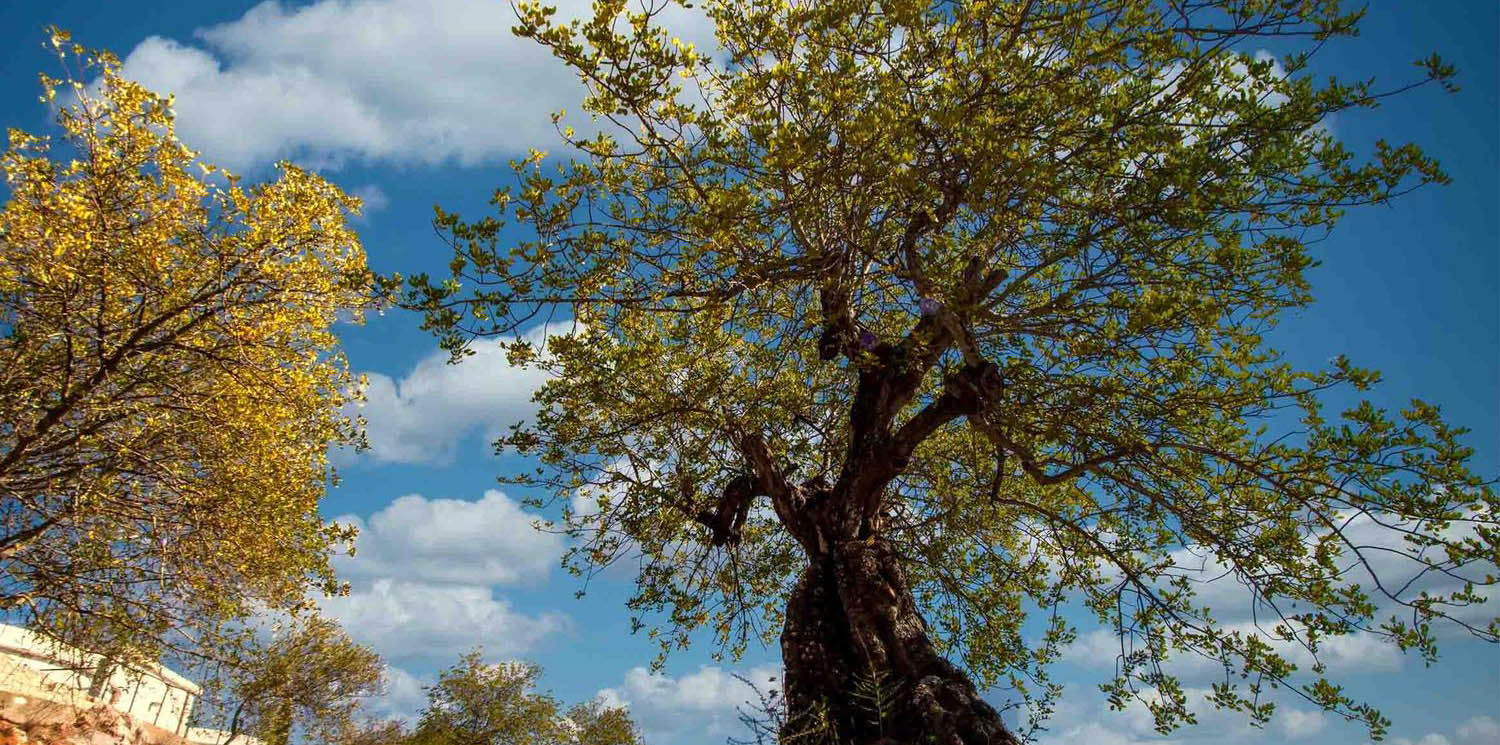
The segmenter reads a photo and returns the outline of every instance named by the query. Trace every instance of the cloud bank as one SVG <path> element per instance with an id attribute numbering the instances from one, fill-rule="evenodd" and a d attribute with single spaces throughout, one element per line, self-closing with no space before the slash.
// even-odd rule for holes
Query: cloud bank
<path id="1" fill-rule="evenodd" d="M 315 168 L 335 169 L 347 161 L 432 165 L 451 162 L 466 166 L 499 160 L 559 143 L 550 114 L 563 108 L 576 112 L 584 94 L 577 77 L 540 45 L 511 35 L 516 18 L 506 3 L 489 0 L 324 0 L 296 8 L 267 0 L 232 21 L 197 30 L 192 44 L 153 35 L 138 44 L 124 59 L 124 75 L 160 92 L 177 94 L 178 135 L 212 161 L 240 172 L 286 157 Z M 673 7 L 661 19 L 683 39 L 712 44 L 712 24 L 702 13 Z M 558 21 L 587 14 L 590 3 L 568 0 L 559 3 Z M 566 120 L 582 131 L 588 119 L 574 112 Z"/>

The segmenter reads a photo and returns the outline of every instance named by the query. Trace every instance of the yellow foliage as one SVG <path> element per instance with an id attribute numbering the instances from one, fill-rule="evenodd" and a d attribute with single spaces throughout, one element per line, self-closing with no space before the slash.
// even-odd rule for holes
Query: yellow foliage
<path id="1" fill-rule="evenodd" d="M 216 637 L 224 623 L 258 608 L 294 608 L 310 585 L 336 589 L 326 556 L 347 534 L 323 525 L 316 508 L 332 475 L 325 455 L 330 444 L 359 442 L 359 426 L 340 412 L 357 393 L 331 328 L 336 320 L 359 320 L 370 295 L 365 253 L 345 221 L 359 203 L 319 176 L 283 162 L 274 181 L 246 188 L 236 177 L 202 162 L 174 136 L 171 100 L 120 77 L 117 58 L 70 44 L 65 33 L 54 32 L 50 46 L 91 85 L 42 77 L 43 99 L 54 103 L 61 134 L 56 140 L 13 130 L 1 162 L 12 195 L 0 215 L 0 603 L 26 614 L 36 626 L 98 645 L 155 650 L 175 628 L 203 645 Z"/>

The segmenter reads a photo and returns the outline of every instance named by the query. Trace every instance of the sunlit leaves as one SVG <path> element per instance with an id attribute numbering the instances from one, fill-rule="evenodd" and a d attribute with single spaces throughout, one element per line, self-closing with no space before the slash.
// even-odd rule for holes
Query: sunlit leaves
<path id="1" fill-rule="evenodd" d="M 712 551 L 693 516 L 747 467 L 739 442 L 757 435 L 790 479 L 835 478 L 850 452 L 852 393 L 887 343 L 890 366 L 913 364 L 936 338 L 945 341 L 891 430 L 941 398 L 947 376 L 969 363 L 993 362 L 1005 393 L 979 417 L 948 421 L 924 439 L 881 497 L 883 533 L 898 546 L 936 640 L 984 686 L 1008 681 L 1050 691 L 1042 668 L 1072 629 L 1026 619 L 1067 599 L 1080 601 L 1123 642 L 1111 696 L 1146 701 L 1163 732 L 1190 720 L 1195 706 L 1169 672 L 1172 658 L 1199 654 L 1221 663 L 1227 679 L 1210 701 L 1261 719 L 1273 711 L 1260 693 L 1278 685 L 1381 731 L 1379 713 L 1305 677 L 1322 674 L 1318 641 L 1360 632 L 1430 655 L 1429 625 L 1447 623 L 1493 641 L 1496 627 L 1467 611 L 1496 575 L 1496 495 L 1468 466 L 1462 435 L 1423 403 L 1395 415 L 1366 404 L 1326 413 L 1320 395 L 1336 386 L 1367 390 L 1379 377 L 1337 357 L 1326 370 L 1295 370 L 1263 341 L 1282 313 L 1308 306 L 1317 246 L 1347 209 L 1448 179 L 1415 145 L 1383 143 L 1359 157 L 1326 130 L 1329 114 L 1373 106 L 1386 94 L 1369 81 L 1343 82 L 1313 73 L 1311 51 L 1264 52 L 1353 33 L 1359 15 L 1330 0 L 1207 3 L 827 1 L 707 2 L 721 49 L 690 53 L 656 25 L 658 8 L 599 2 L 592 17 L 561 25 L 541 3 L 521 3 L 517 33 L 540 42 L 581 77 L 601 135 L 569 140 L 575 160 L 556 165 L 533 152 L 494 201 L 498 215 L 469 221 L 440 211 L 437 224 L 456 249 L 453 277 L 412 281 L 405 299 L 457 355 L 474 336 L 509 335 L 553 311 L 580 321 L 579 332 L 517 356 L 557 374 L 538 393 L 539 415 L 497 443 L 541 456 L 541 470 L 512 477 L 574 507 L 587 494 L 597 509 L 567 512 L 579 574 L 622 559 L 641 568 L 633 609 L 664 622 L 649 631 L 670 650 L 704 629 L 732 653 L 757 636 L 771 642 L 802 552 L 762 501 L 737 547 Z M 1239 629 L 1206 606 L 1194 561 L 1244 588 L 1262 628 Z M 820 359 L 820 334 L 847 319 L 849 344 Z M 1392 571 L 1419 573 L 1431 592 L 1371 580 Z M 1443 84 L 1453 70 L 1437 59 L 1418 67 Z M 1374 554 L 1406 563 L 1366 569 Z"/>
<path id="2" fill-rule="evenodd" d="M 283 163 L 274 182 L 251 186 L 202 162 L 174 136 L 171 101 L 119 76 L 117 59 L 73 45 L 58 31 L 50 41 L 73 80 L 43 79 L 44 99 L 57 106 L 57 139 L 11 131 L 10 148 L 0 157 L 11 195 L 0 216 L 0 491 L 0 602 L 13 616 L 96 649 L 154 657 L 161 648 L 207 655 L 232 631 L 225 624 L 257 611 L 299 607 L 309 589 L 339 591 L 326 557 L 351 534 L 318 518 L 317 504 L 332 476 L 326 456 L 330 444 L 359 442 L 358 426 L 339 412 L 361 394 L 346 369 L 331 327 L 337 320 L 357 320 L 368 300 L 370 279 L 360 245 L 345 221 L 357 202 L 314 174 Z"/>
<path id="3" fill-rule="evenodd" d="M 413 733 L 398 741 L 410 745 L 487 745 L 493 743 L 517 745 L 639 745 L 639 734 L 625 708 L 607 706 L 599 698 L 576 705 L 564 712 L 554 697 L 538 690 L 542 669 L 535 664 L 514 662 L 486 664 L 479 649 L 462 655 L 459 663 L 441 672 L 435 685 L 428 688 L 428 705 Z"/>
<path id="4" fill-rule="evenodd" d="M 296 619 L 274 632 L 271 638 L 241 651 L 240 658 L 233 661 L 224 690 L 210 689 L 212 693 L 223 692 L 221 719 L 214 723 L 229 731 L 252 734 L 265 742 L 273 742 L 279 732 L 296 728 L 303 741 L 328 744 L 341 743 L 355 730 L 355 714 L 361 698 L 379 694 L 384 666 L 376 653 L 352 641 L 335 622 L 319 617 Z"/>

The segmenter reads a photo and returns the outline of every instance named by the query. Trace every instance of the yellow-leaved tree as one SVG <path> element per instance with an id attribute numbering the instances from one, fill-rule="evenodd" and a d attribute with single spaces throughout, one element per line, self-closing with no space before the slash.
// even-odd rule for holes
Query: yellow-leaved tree
<path id="1" fill-rule="evenodd" d="M 316 510 L 332 476 L 326 454 L 331 444 L 359 442 L 359 424 L 340 412 L 358 392 L 331 328 L 338 318 L 360 319 L 370 281 L 362 248 L 345 221 L 360 203 L 316 175 L 282 163 L 275 181 L 250 187 L 202 162 L 174 136 L 171 101 L 121 77 L 117 58 L 75 45 L 55 29 L 49 42 L 71 74 L 67 81 L 42 76 L 44 100 L 54 105 L 62 135 L 55 140 L 13 130 L 2 161 L 10 195 L 0 214 L 0 602 L 9 620 L 110 655 L 121 662 L 170 654 L 206 657 L 249 633 L 240 621 L 256 613 L 303 607 L 311 590 L 338 591 L 328 554 L 351 536 L 344 529 L 324 525 Z"/>

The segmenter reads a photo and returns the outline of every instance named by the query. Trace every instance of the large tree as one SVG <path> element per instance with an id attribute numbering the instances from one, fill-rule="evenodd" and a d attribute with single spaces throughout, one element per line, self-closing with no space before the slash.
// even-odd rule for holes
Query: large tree
<path id="1" fill-rule="evenodd" d="M 358 430 L 341 409 L 356 393 L 331 327 L 339 317 L 357 318 L 369 295 L 369 274 L 360 245 L 345 220 L 359 203 L 314 174 L 283 164 L 275 181 L 249 187 L 203 163 L 174 136 L 171 101 L 120 77 L 116 58 L 76 47 L 58 30 L 50 40 L 72 80 L 43 79 L 44 102 L 56 108 L 57 140 L 13 130 L 1 160 L 10 194 L 0 214 L 0 607 L 7 619 L 124 661 L 154 660 L 163 649 L 228 660 L 216 650 L 246 638 L 241 618 L 302 605 L 309 590 L 337 590 L 327 555 L 349 538 L 348 530 L 324 525 L 316 508 L 332 476 L 325 456 L 331 444 L 357 441 Z"/>
<path id="2" fill-rule="evenodd" d="M 1416 146 L 1383 143 L 1358 158 L 1323 126 L 1332 113 L 1375 105 L 1384 92 L 1311 74 L 1312 51 L 1357 27 L 1336 0 L 706 1 L 722 52 L 700 53 L 660 28 L 659 3 L 631 12 L 623 0 L 600 0 L 589 19 L 560 25 L 540 3 L 520 4 L 516 32 L 546 46 L 587 85 L 591 135 L 559 127 L 576 158 L 554 169 L 539 152 L 514 165 L 518 184 L 495 193 L 498 215 L 468 221 L 439 209 L 436 223 L 455 247 L 451 278 L 412 277 L 406 296 L 459 359 L 471 338 L 512 335 L 536 317 L 572 316 L 578 327 L 539 348 L 513 341 L 512 360 L 556 373 L 538 392 L 539 412 L 497 444 L 539 458 L 540 468 L 504 478 L 549 493 L 580 543 L 568 560 L 580 573 L 639 552 L 637 609 L 668 648 L 707 627 L 730 652 L 780 633 L 789 734 L 817 729 L 839 742 L 1003 743 L 1015 740 L 977 690 L 1008 682 L 1042 714 L 1055 690 L 1044 670 L 1076 629 L 1059 607 L 1077 601 L 1122 638 L 1116 677 L 1103 685 L 1116 703 L 1144 700 L 1166 732 L 1196 709 L 1166 663 L 1199 654 L 1225 666 L 1210 703 L 1266 718 L 1275 686 L 1383 732 L 1386 720 L 1298 657 L 1343 634 L 1369 634 L 1432 659 L 1440 621 L 1495 642 L 1500 625 L 1468 609 L 1495 580 L 1499 530 L 1491 486 L 1470 472 L 1461 433 L 1421 401 L 1394 415 L 1367 403 L 1328 416 L 1319 395 L 1335 385 L 1362 391 L 1379 377 L 1337 357 L 1326 370 L 1294 370 L 1263 339 L 1284 311 L 1308 306 L 1313 249 L 1347 207 L 1376 203 L 1446 177 Z M 1256 623 L 1224 623 L 1194 594 L 1206 563 L 1252 596 Z M 1447 86 L 1453 71 L 1436 57 L 1419 63 L 1427 81 Z M 872 715 L 867 702 L 877 688 L 893 706 Z"/>

